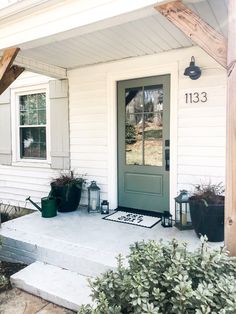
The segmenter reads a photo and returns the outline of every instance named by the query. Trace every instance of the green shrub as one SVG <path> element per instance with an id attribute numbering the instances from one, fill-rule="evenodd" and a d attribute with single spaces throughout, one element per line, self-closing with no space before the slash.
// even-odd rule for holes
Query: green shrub
<path id="1" fill-rule="evenodd" d="M 79 314 L 119 314 L 123 313 L 160 314 L 177 313 L 190 314 L 194 313 L 199 314 L 225 314 L 236 313 L 236 259 L 228 256 L 227 252 L 222 248 L 218 250 L 209 250 L 206 241 L 206 239 L 202 238 L 202 245 L 200 249 L 194 252 L 188 252 L 186 244 L 179 244 L 176 240 L 172 240 L 169 244 L 158 243 L 154 241 L 136 243 L 130 247 L 131 252 L 128 258 L 128 264 L 126 267 L 121 256 L 118 257 L 118 266 L 116 271 L 110 271 L 89 282 L 92 289 L 92 296 L 95 301 L 95 306 L 85 305 L 81 307 Z"/>

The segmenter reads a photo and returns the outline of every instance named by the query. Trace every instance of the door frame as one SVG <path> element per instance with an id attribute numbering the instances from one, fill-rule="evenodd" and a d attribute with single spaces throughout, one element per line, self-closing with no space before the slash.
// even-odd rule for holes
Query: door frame
<path id="1" fill-rule="evenodd" d="M 116 71 L 108 73 L 107 78 L 107 107 L 108 113 L 107 117 L 108 159 L 108 201 L 109 199 L 111 209 L 116 209 L 118 205 L 118 178 L 117 165 L 118 167 L 117 158 L 117 83 L 118 81 L 131 79 L 170 74 L 170 168 L 170 175 L 169 179 L 170 189 L 170 211 L 174 213 L 174 198 L 177 194 L 177 141 L 178 137 L 177 133 L 178 127 L 177 123 L 178 101 L 178 63 L 176 62 L 165 64 L 158 64 L 158 57 L 153 66 L 142 67 L 138 68 L 138 61 L 131 66 L 128 63 L 126 68 L 125 63 L 121 66 L 127 70 L 123 71 Z"/>

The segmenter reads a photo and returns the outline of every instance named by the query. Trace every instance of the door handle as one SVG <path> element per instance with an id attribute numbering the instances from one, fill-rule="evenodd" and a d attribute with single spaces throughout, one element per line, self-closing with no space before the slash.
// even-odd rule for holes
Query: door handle
<path id="1" fill-rule="evenodd" d="M 170 152 L 169 148 L 166 148 L 165 151 L 165 170 L 168 171 L 169 171 L 170 161 Z"/>

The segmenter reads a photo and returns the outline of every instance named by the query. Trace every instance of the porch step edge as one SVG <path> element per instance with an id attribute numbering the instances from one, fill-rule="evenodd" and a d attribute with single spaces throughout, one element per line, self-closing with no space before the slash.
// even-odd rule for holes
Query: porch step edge
<path id="1" fill-rule="evenodd" d="M 88 284 L 88 279 L 89 277 L 81 275 L 75 272 L 52 265 L 40 262 L 37 261 L 11 276 L 11 282 L 13 286 L 40 297 L 46 300 L 69 309 L 76 311 L 79 309 L 82 304 L 93 303 L 90 296 L 91 290 Z"/>

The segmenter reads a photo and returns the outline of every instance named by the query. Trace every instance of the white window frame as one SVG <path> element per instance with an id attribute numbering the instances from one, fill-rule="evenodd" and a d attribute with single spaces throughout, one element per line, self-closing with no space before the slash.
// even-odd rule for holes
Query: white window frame
<path id="1" fill-rule="evenodd" d="M 51 145 L 50 140 L 50 110 L 49 93 L 49 89 L 47 84 L 40 85 L 30 86 L 11 89 L 11 108 L 12 120 L 11 118 L 12 124 L 12 165 L 32 166 L 45 167 L 49 167 L 51 163 L 50 150 Z M 19 103 L 19 97 L 24 95 L 28 95 L 36 93 L 42 93 L 46 93 L 46 154 L 47 158 L 45 160 L 34 158 L 21 158 L 20 153 L 20 138 L 19 133 L 20 123 L 19 116 L 20 118 L 19 112 L 20 108 Z"/>

